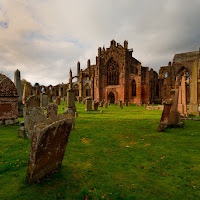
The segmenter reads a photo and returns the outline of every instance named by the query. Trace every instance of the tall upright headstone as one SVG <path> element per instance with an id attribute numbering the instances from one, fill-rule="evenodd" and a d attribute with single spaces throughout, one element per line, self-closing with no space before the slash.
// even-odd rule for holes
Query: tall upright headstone
<path id="1" fill-rule="evenodd" d="M 86 106 L 85 111 L 92 111 L 93 110 L 92 107 L 92 98 L 88 98 L 90 97 L 86 98 Z"/>
<path id="2" fill-rule="evenodd" d="M 48 95 L 45 93 L 41 93 L 40 96 L 40 106 L 44 108 L 45 110 L 47 108 L 48 104 Z"/>
<path id="3" fill-rule="evenodd" d="M 73 115 L 74 117 L 75 115 L 76 110 L 75 101 L 75 94 L 73 89 L 68 89 L 67 92 L 67 96 L 66 109 L 64 113 L 68 113 Z"/>
<path id="4" fill-rule="evenodd" d="M 22 97 L 21 82 L 20 72 L 18 69 L 15 71 L 14 78 L 14 83 L 17 90 L 18 96 L 18 115 L 19 117 L 23 117 L 23 107 L 24 107 L 22 103 Z"/>

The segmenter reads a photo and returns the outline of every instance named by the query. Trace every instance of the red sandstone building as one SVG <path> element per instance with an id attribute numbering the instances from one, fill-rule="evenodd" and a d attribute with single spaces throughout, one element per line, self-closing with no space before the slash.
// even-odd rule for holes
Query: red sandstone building
<path id="1" fill-rule="evenodd" d="M 109 48 L 98 48 L 98 55 L 96 58 L 96 63 L 92 66 L 89 59 L 85 69 L 80 69 L 80 62 L 77 63 L 77 75 L 72 77 L 72 72 L 70 69 L 70 82 L 74 77 L 78 80 L 72 83 L 72 87 L 75 91 L 75 95 L 78 100 L 88 97 L 92 97 L 92 99 L 98 102 L 102 100 L 113 102 L 117 102 L 118 100 L 127 101 L 138 104 L 151 102 L 160 103 L 164 100 L 170 98 L 170 90 L 181 85 L 180 84 L 181 76 L 186 76 L 186 90 L 188 110 L 193 114 L 198 115 L 198 106 L 200 102 L 200 51 L 196 51 L 184 53 L 175 54 L 173 62 L 169 62 L 168 66 L 161 67 L 159 71 L 159 75 L 152 69 L 142 66 L 140 61 L 132 56 L 133 50 L 128 48 L 128 42 L 124 40 L 124 46 L 121 45 L 112 40 Z M 69 84 L 60 84 L 56 86 L 47 86 L 49 87 L 42 86 L 38 87 L 38 94 L 44 89 L 53 96 L 67 97 L 66 91 L 69 87 Z"/>
<path id="2" fill-rule="evenodd" d="M 100 101 L 103 99 L 107 101 L 113 102 L 117 102 L 119 100 L 126 101 L 139 104 L 146 103 L 150 101 L 154 101 L 159 95 L 157 84 L 158 76 L 156 72 L 151 69 L 150 72 L 148 67 L 142 67 L 141 62 L 132 56 L 133 49 L 128 49 L 128 42 L 124 40 L 124 46 L 121 45 L 112 40 L 109 48 L 98 49 L 98 55 L 96 58 L 96 65 L 91 65 L 89 59 L 85 70 L 80 69 L 80 64 L 78 61 L 77 68 L 77 76 L 72 77 L 72 73 L 70 70 L 70 78 L 77 78 L 77 81 L 73 83 L 73 88 L 75 91 L 75 96 L 83 98 L 88 96 L 92 97 L 96 101 Z"/>

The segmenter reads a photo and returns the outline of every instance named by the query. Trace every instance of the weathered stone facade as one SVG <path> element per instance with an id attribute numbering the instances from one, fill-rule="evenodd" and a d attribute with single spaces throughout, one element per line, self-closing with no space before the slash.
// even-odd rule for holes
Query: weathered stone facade
<path id="1" fill-rule="evenodd" d="M 128 42 L 125 40 L 123 46 L 112 40 L 109 48 L 98 48 L 98 55 L 96 58 L 96 63 L 92 66 L 89 59 L 85 69 L 81 69 L 79 61 L 77 64 L 77 73 L 74 77 L 70 68 L 70 80 L 68 84 L 59 84 L 55 86 L 36 86 L 32 88 L 35 93 L 39 94 L 45 91 L 47 94 L 51 94 L 53 98 L 59 97 L 63 100 L 67 99 L 67 90 L 74 90 L 74 94 L 79 103 L 80 102 L 85 103 L 85 98 L 90 97 L 95 101 L 100 103 L 103 99 L 104 102 L 117 103 L 120 99 L 123 103 L 127 101 L 139 105 L 143 103 L 149 105 L 149 103 L 161 103 L 165 100 L 170 98 L 170 93 L 171 89 L 175 89 L 175 82 L 176 78 L 180 87 L 183 74 L 186 80 L 185 83 L 186 90 L 182 93 L 186 93 L 186 105 L 187 109 L 184 113 L 199 115 L 198 108 L 200 104 L 200 64 L 199 66 L 200 51 L 196 51 L 184 53 L 175 54 L 173 62 L 169 62 L 168 66 L 161 67 L 159 71 L 159 75 L 152 69 L 142 66 L 141 62 L 132 56 L 133 49 L 128 49 Z M 183 84 L 181 88 L 185 88 Z"/>
<path id="2" fill-rule="evenodd" d="M 73 88 L 75 91 L 75 96 L 84 98 L 87 97 L 91 97 L 95 101 L 99 102 L 103 99 L 108 102 L 113 103 L 119 100 L 126 101 L 139 104 L 147 102 L 153 100 L 158 93 L 155 86 L 157 84 L 158 74 L 151 69 L 150 72 L 148 67 L 142 67 L 140 62 L 132 56 L 133 49 L 128 49 L 128 42 L 124 40 L 124 47 L 112 40 L 109 48 L 98 49 L 98 55 L 96 58 L 96 65 L 91 65 L 89 59 L 85 70 L 80 69 L 80 64 L 78 61 L 77 68 L 77 76 L 72 77 L 72 73 L 70 70 L 70 79 L 77 78 L 77 81 L 73 83 Z"/>
<path id="3" fill-rule="evenodd" d="M 200 51 L 193 51 L 195 52 L 191 52 L 176 54 L 175 55 L 173 59 L 173 63 L 169 62 L 168 66 L 161 67 L 159 71 L 159 81 L 158 79 L 159 95 L 160 101 L 167 99 L 170 97 L 170 91 L 171 89 L 175 89 L 175 81 L 177 80 L 178 87 L 179 86 L 181 86 L 181 81 L 183 76 L 185 77 L 186 97 L 186 104 L 189 105 L 189 114 L 199 115 L 198 106 L 199 103 L 200 105 L 200 64 L 199 66 Z M 182 82 L 182 88 L 184 87 Z M 188 111 L 183 111 L 186 112 Z"/>
<path id="4" fill-rule="evenodd" d="M 18 122 L 18 95 L 17 90 L 13 82 L 6 76 L 2 74 L 0 74 L 0 124 L 12 124 Z"/>

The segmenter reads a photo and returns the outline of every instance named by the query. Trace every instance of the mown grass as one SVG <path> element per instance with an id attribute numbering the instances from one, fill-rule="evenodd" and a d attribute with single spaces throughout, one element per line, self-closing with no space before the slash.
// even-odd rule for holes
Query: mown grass
<path id="1" fill-rule="evenodd" d="M 17 132 L 18 126 L 14 126 L 0 127 L 0 199 L 44 199 L 48 200 L 53 199 L 166 199 L 200 199 L 200 194 L 200 122 L 196 121 L 185 121 L 185 127 L 178 129 L 168 129 L 162 133 L 156 131 L 161 115 L 161 111 L 152 110 L 152 111 L 147 110 L 143 107 L 139 107 L 132 105 L 121 109 L 116 105 L 110 105 L 107 109 L 101 108 L 104 112 L 97 111 L 85 112 L 85 105 L 80 104 L 76 104 L 79 115 L 75 122 L 75 128 L 71 133 L 62 165 L 58 172 L 50 175 L 36 184 L 29 184 L 25 182 L 26 170 L 30 148 L 31 140 L 18 138 Z M 58 112 L 63 113 L 62 108 L 66 105 L 61 105 Z"/>

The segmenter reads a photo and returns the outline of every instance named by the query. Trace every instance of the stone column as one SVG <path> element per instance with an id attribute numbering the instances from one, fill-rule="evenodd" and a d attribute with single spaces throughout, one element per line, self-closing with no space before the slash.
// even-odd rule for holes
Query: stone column
<path id="1" fill-rule="evenodd" d="M 62 97 L 61 91 L 61 87 L 59 87 L 59 96 Z"/>
<path id="2" fill-rule="evenodd" d="M 14 83 L 17 90 L 18 95 L 19 95 L 18 99 L 18 103 L 21 103 L 22 101 L 22 97 L 21 84 L 20 71 L 18 69 L 15 71 L 14 78 Z"/>
<path id="3" fill-rule="evenodd" d="M 23 117 L 23 108 L 24 106 L 22 102 L 22 97 L 21 82 L 20 71 L 18 69 L 15 71 L 14 78 L 14 83 L 17 90 L 18 96 L 19 94 L 18 99 L 18 117 Z"/>
<path id="4" fill-rule="evenodd" d="M 83 98 L 83 74 L 82 69 L 80 73 L 80 77 L 79 90 L 79 97 Z"/>
<path id="5" fill-rule="evenodd" d="M 179 91 L 178 104 L 178 111 L 181 115 L 182 114 L 184 113 L 183 109 L 182 98 L 182 88 L 183 87 L 179 86 Z"/>
<path id="6" fill-rule="evenodd" d="M 192 76 L 191 85 L 190 84 L 191 88 L 190 101 L 190 106 L 189 113 L 194 115 L 199 116 L 198 106 L 197 97 L 197 82 L 198 78 L 197 80 L 198 68 L 198 62 L 196 61 L 194 61 L 193 66 Z"/>
<path id="7" fill-rule="evenodd" d="M 186 79 L 186 75 L 185 74 L 182 76 L 181 87 L 182 100 L 183 114 L 187 116 L 187 108 L 186 93 L 186 82 L 185 84 Z"/>

